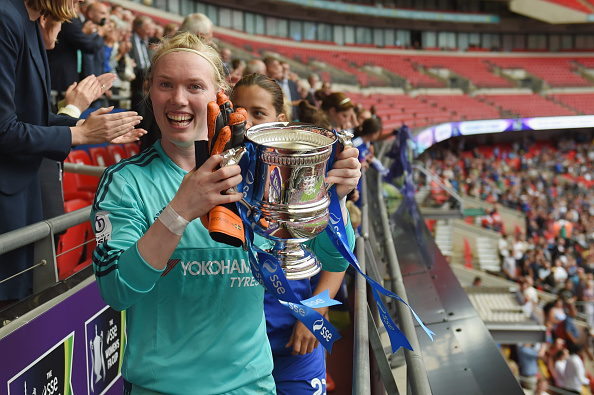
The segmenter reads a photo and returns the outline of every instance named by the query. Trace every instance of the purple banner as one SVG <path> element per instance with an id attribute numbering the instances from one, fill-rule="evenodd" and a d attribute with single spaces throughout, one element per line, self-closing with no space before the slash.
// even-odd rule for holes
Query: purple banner
<path id="1" fill-rule="evenodd" d="M 414 146 L 414 151 L 417 156 L 434 144 L 441 142 L 451 137 L 516 131 L 531 130 L 569 129 L 578 128 L 589 128 L 594 127 L 594 115 L 584 115 L 582 116 L 567 116 L 547 117 L 504 119 L 477 120 L 445 123 L 421 130 L 413 138 Z"/>
<path id="2" fill-rule="evenodd" d="M 122 383 L 120 369 L 125 340 L 124 333 L 124 312 L 118 312 L 105 305 L 99 293 L 96 283 L 94 281 L 37 316 L 0 340 L 0 388 L 6 388 L 8 395 L 19 394 L 55 395 L 85 394 L 94 395 L 122 393 Z M 9 323 L 5 330 L 18 323 Z"/>

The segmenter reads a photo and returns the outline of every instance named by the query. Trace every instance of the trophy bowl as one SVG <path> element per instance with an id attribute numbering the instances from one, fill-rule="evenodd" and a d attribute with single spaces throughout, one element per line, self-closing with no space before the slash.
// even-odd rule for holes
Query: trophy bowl
<path id="1" fill-rule="evenodd" d="M 308 124 L 278 122 L 262 124 L 248 129 L 245 138 L 256 146 L 257 151 L 252 200 L 253 214 L 250 219 L 254 231 L 274 243 L 272 254 L 277 258 L 289 280 L 309 278 L 321 271 L 321 265 L 312 251 L 302 244 L 323 232 L 329 221 L 329 199 L 325 182 L 326 166 L 338 137 L 331 131 Z"/>

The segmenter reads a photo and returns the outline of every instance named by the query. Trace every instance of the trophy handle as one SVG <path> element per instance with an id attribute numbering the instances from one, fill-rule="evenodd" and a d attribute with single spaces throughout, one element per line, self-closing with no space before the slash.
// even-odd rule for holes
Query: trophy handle
<path id="1" fill-rule="evenodd" d="M 235 165 L 239 163 L 243 156 L 247 151 L 247 147 L 243 146 L 234 147 L 227 150 L 221 153 L 223 160 L 220 166 L 222 167 Z M 251 211 L 252 207 L 243 197 L 239 202 L 245 206 Z M 232 187 L 225 191 L 227 193 L 234 193 L 238 192 L 237 187 Z"/>
<path id="2" fill-rule="evenodd" d="M 343 129 L 345 130 L 336 131 L 339 141 L 342 144 L 343 148 L 352 147 L 353 145 L 352 140 L 354 136 L 353 132 L 347 129 Z"/>
<path id="3" fill-rule="evenodd" d="M 335 130 L 338 137 L 338 141 L 339 141 L 343 148 L 343 149 L 349 147 L 353 147 L 352 138 L 353 140 L 354 135 L 350 130 L 344 129 L 342 130 Z M 326 189 L 327 193 L 329 191 L 333 184 L 334 183 L 329 183 L 331 184 L 327 184 Z"/>

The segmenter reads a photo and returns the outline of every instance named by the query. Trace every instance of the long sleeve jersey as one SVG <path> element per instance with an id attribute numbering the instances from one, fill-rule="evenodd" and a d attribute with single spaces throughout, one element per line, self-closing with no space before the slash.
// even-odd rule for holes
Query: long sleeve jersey
<path id="1" fill-rule="evenodd" d="M 157 141 L 154 146 L 138 155 L 108 168 L 101 179 L 91 213 L 98 245 L 93 255 L 95 274 L 103 299 L 116 310 L 126 310 L 127 341 L 121 373 L 126 380 L 143 389 L 171 394 L 269 394 L 275 392 L 272 376 L 272 357 L 267 337 L 263 306 L 264 288 L 252 277 L 247 252 L 213 241 L 200 221 L 191 221 L 164 270 L 154 270 L 139 253 L 137 243 L 175 195 L 186 172 L 173 163 Z"/>

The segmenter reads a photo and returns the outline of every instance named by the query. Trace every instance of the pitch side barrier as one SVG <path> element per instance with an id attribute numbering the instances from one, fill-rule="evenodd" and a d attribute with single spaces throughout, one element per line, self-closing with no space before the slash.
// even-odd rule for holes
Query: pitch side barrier
<path id="1" fill-rule="evenodd" d="M 410 316 L 410 310 L 400 303 L 390 304 L 391 313 L 413 346 L 414 351 L 404 350 L 404 359 L 398 354 L 385 353 L 393 371 L 405 366 L 407 379 L 404 389 L 398 382 L 399 393 L 416 394 L 524 394 L 493 338 L 437 246 L 414 199 L 414 194 L 407 190 L 406 171 L 403 177 L 390 180 L 371 170 L 366 173 L 367 191 L 377 197 L 369 200 L 369 231 L 379 248 L 380 253 L 374 255 L 377 261 L 386 261 L 389 275 L 385 285 L 391 284 L 393 292 L 397 293 L 414 309 L 426 326 L 437 334 L 432 342 L 426 335 L 424 331 Z M 389 167 L 391 162 L 383 157 L 384 152 L 392 151 L 392 141 L 386 140 L 376 147 L 377 156 Z M 394 198 L 394 185 L 399 188 L 402 196 Z M 371 276 L 370 267 L 366 261 L 366 266 Z M 400 159 L 405 156 L 392 156 Z M 381 224 L 386 219 L 387 225 Z M 370 330 L 369 338 L 374 333 Z"/>

